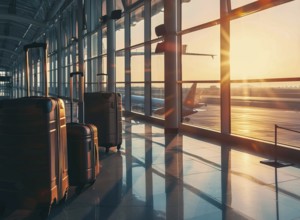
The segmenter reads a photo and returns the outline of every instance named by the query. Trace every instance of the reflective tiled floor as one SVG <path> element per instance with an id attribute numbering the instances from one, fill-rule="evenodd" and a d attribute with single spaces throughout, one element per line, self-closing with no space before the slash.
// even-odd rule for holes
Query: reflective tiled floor
<path id="1" fill-rule="evenodd" d="M 100 154 L 101 166 L 101 172 L 94 185 L 85 189 L 80 195 L 74 194 L 74 189 L 70 189 L 70 195 L 66 203 L 53 208 L 49 219 L 56 220 L 103 220 L 141 220 L 164 219 L 208 220 L 247 219 L 277 220 L 300 219 L 300 169 L 293 167 L 288 167 L 277 169 L 278 189 L 276 194 L 275 173 L 275 168 L 259 163 L 265 159 L 229 148 L 233 146 L 221 145 L 181 135 L 164 135 L 164 129 L 140 122 L 130 121 L 124 122 L 123 144 L 120 153 L 113 148 L 106 154 L 102 148 Z M 25 212 L 13 213 L 10 219 L 20 219 Z M 30 218 L 35 215 L 27 214 Z"/>

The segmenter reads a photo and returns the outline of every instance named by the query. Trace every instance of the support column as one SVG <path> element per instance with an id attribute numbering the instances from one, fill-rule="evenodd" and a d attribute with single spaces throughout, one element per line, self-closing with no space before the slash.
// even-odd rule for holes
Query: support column
<path id="1" fill-rule="evenodd" d="M 221 86 L 220 84 L 221 90 L 221 107 L 220 105 L 221 113 L 221 133 L 226 134 L 231 134 L 231 121 L 230 114 L 231 116 L 230 93 L 230 20 L 228 14 L 229 8 L 230 10 L 230 5 L 228 5 L 228 1 L 221 1 L 221 24 L 220 22 L 221 28 L 220 35 L 221 43 L 220 41 L 221 47 Z"/>
<path id="2" fill-rule="evenodd" d="M 130 55 L 131 57 L 131 51 L 127 49 L 125 51 L 125 95 L 126 99 L 124 100 L 125 102 L 125 111 L 130 111 L 131 109 L 131 67 L 131 60 Z M 131 47 L 130 46 L 130 13 L 128 12 L 126 12 L 124 19 L 125 19 L 124 22 L 125 28 L 124 26 L 125 36 L 125 48 Z"/>
<path id="3" fill-rule="evenodd" d="M 146 43 L 144 51 L 145 51 L 144 63 L 145 67 L 145 76 L 144 95 L 145 93 L 144 103 L 145 115 L 147 116 L 151 116 L 152 111 L 151 102 L 151 74 L 151 45 L 150 43 Z M 144 10 L 144 40 L 145 42 L 149 42 L 151 39 L 151 1 L 145 1 Z"/>
<path id="4" fill-rule="evenodd" d="M 78 53 L 78 57 L 79 67 L 78 71 L 84 73 L 84 66 L 83 47 L 83 7 L 82 0 L 77 0 L 77 9 L 78 29 Z M 82 94 L 83 93 L 79 92 L 79 100 L 81 100 L 78 104 L 78 117 L 80 123 L 84 122 L 84 107 Z M 84 82 L 83 83 L 79 83 L 79 89 L 80 91 L 84 90 Z M 83 85 L 83 88 L 80 87 L 82 87 Z"/>
<path id="5" fill-rule="evenodd" d="M 116 90 L 116 84 L 115 86 L 116 78 L 116 72 L 115 68 L 116 62 L 115 54 L 116 42 L 116 37 L 115 33 L 116 29 L 114 20 L 109 18 L 107 22 L 107 72 L 108 76 L 107 81 L 107 87 L 108 92 L 115 92 Z M 109 0 L 111 1 L 106 1 L 107 5 L 107 14 L 110 18 L 111 13 L 115 8 L 115 0 Z"/>
<path id="6" fill-rule="evenodd" d="M 95 75 L 98 73 L 92 73 L 91 62 L 91 49 L 92 51 L 91 44 L 91 34 L 88 34 L 86 37 L 86 54 L 87 52 L 86 68 L 84 73 L 85 77 L 85 81 L 87 82 L 87 86 L 86 88 L 87 92 L 92 92 L 92 75 L 95 74 Z M 87 1 L 86 0 L 85 5 L 86 14 L 90 15 L 92 14 L 91 10 L 91 1 Z M 91 16 L 87 16 L 86 27 L 87 25 L 87 32 L 90 33 L 91 33 L 92 28 L 91 25 Z"/>
<path id="7" fill-rule="evenodd" d="M 166 47 L 165 48 L 165 107 L 165 133 L 174 133 L 178 132 L 180 121 L 180 105 L 179 100 L 181 95 L 180 90 L 180 86 L 176 83 L 180 78 L 180 70 L 179 66 L 180 52 L 180 42 L 179 38 L 176 34 L 180 27 L 179 25 L 180 15 L 180 10 L 179 10 L 181 2 L 180 0 L 164 0 L 164 19 L 166 31 L 165 42 Z"/>
<path id="8" fill-rule="evenodd" d="M 57 95 L 60 96 L 62 95 L 62 56 L 61 52 L 62 48 L 61 39 L 61 21 L 59 20 L 56 27 L 57 41 Z"/>

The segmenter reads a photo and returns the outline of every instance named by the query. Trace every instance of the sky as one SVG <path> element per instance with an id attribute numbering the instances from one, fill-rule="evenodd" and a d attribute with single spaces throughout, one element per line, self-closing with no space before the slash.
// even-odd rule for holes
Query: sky
<path id="1" fill-rule="evenodd" d="M 230 57 L 231 79 L 250 79 L 273 78 L 300 77 L 300 21 L 299 17 L 300 13 L 300 0 L 294 0 L 294 1 L 252 14 L 232 21 L 230 31 Z M 212 60 L 210 57 L 198 56 L 190 56 L 184 55 L 182 58 L 183 80 L 220 80 L 220 25 L 215 26 L 183 35 L 182 39 L 182 43 L 187 45 L 187 52 L 194 53 L 205 53 L 217 55 Z M 187 3 L 183 3 L 182 16 L 182 24 L 183 30 L 203 23 L 218 19 L 220 15 L 220 0 L 210 0 L 208 5 L 207 0 L 192 0 Z M 152 80 L 164 80 L 162 72 L 163 56 L 158 55 L 152 57 Z M 140 73 L 141 69 L 138 65 L 144 65 L 144 59 L 142 55 L 139 57 L 134 57 L 132 64 L 132 78 L 136 81 L 144 81 L 143 74 Z M 143 26 L 144 22 L 138 22 L 132 29 L 132 44 L 142 43 L 143 39 Z M 152 33 L 157 25 L 163 23 L 163 12 L 152 17 Z M 238 7 L 254 1 L 255 0 L 232 0 L 232 8 Z M 123 79 L 118 79 L 118 81 L 123 81 Z M 151 39 L 155 38 L 154 34 Z M 124 68 L 117 68 L 121 70 Z"/>
<path id="2" fill-rule="evenodd" d="M 300 0 L 295 1 L 278 6 L 232 21 L 230 31 L 230 42 L 231 46 L 230 53 L 231 79 L 244 79 L 292 77 L 299 77 L 300 63 L 300 21 L 299 17 L 300 11 Z M 194 52 L 220 54 L 219 47 L 219 27 L 206 29 L 197 32 L 199 33 L 193 33 L 183 37 L 183 42 Z M 213 64 L 209 65 L 210 61 L 198 58 L 197 61 L 191 61 L 195 58 L 189 58 L 184 60 L 188 73 L 185 74 L 185 80 L 196 78 L 203 79 L 215 79 L 219 78 L 219 70 Z M 193 22 L 190 17 L 184 17 L 185 14 L 190 15 L 195 14 L 197 9 L 201 8 L 205 11 L 205 15 L 211 14 L 216 16 L 210 18 L 217 17 L 218 0 L 210 2 L 211 6 L 206 6 L 203 0 L 197 1 L 193 0 L 187 4 L 183 4 L 183 26 L 188 26 L 189 21 Z M 241 6 L 242 2 L 249 3 L 250 1 L 242 1 L 235 0 L 233 6 Z M 198 63 L 199 68 L 192 69 L 190 63 Z M 200 69 L 205 74 L 199 74 L 196 69 Z M 214 60 L 215 64 L 219 65 L 218 61 Z M 201 15 L 199 15 L 199 22 L 201 19 Z M 205 21 L 204 16 L 201 20 Z M 216 29 L 215 31 L 209 29 Z"/>

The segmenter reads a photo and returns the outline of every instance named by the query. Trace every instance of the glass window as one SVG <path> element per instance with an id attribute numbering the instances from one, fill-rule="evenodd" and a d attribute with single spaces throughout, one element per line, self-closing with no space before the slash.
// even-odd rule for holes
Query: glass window
<path id="1" fill-rule="evenodd" d="M 182 3 L 182 30 L 204 23 L 215 20 L 219 18 L 220 18 L 220 0 L 210 0 L 208 5 L 207 0 L 194 0 L 190 1 L 187 1 Z"/>
<path id="2" fill-rule="evenodd" d="M 298 103 L 300 91 L 300 81 L 292 81 L 288 78 L 299 77 L 300 67 L 300 33 L 298 16 L 300 12 L 300 1 L 294 1 L 235 20 L 231 22 L 231 79 L 241 79 L 246 81 L 244 82 L 231 83 L 231 117 L 232 133 L 268 141 L 274 141 L 274 126 L 275 124 L 292 129 L 300 130 L 300 124 L 299 120 L 294 120 L 300 109 Z M 284 144 L 292 144 L 288 141 L 298 138 L 293 138 L 292 133 L 286 132 L 280 134 L 280 142 Z M 281 82 L 264 82 L 264 79 L 271 79 L 273 78 L 279 79 Z M 247 81 L 248 79 L 252 79 L 252 81 Z"/>
<path id="3" fill-rule="evenodd" d="M 204 127 L 215 130 L 220 130 L 220 83 L 218 82 L 220 79 L 220 27 L 216 26 L 188 34 L 182 36 L 183 49 L 182 60 L 182 80 L 200 81 L 201 82 L 194 83 L 184 83 L 182 86 L 182 118 L 184 123 L 190 124 L 195 126 Z M 201 81 L 213 81 L 211 82 L 202 82 Z"/>
<path id="4" fill-rule="evenodd" d="M 300 69 L 300 32 L 298 15 L 300 14 L 300 1 L 293 1 L 295 2 L 288 3 L 235 20 L 231 22 L 231 33 L 230 37 L 231 47 L 231 79 L 247 79 L 293 77 L 298 77 Z"/>
<path id="5" fill-rule="evenodd" d="M 141 48 L 133 49 L 131 51 L 131 97 L 132 111 L 134 111 L 144 113 L 144 61 L 144 47 L 139 47 Z"/>
<path id="6" fill-rule="evenodd" d="M 98 56 L 98 34 L 97 32 L 91 35 L 91 57 L 95 57 Z"/>
<path id="7" fill-rule="evenodd" d="M 182 79 L 185 80 L 220 80 L 220 41 L 219 36 L 220 28 L 218 25 L 213 27 L 209 28 L 188 34 L 182 36 L 183 53 L 182 56 L 182 70 L 183 68 Z"/>
<path id="8" fill-rule="evenodd" d="M 131 31 L 131 45 L 135 45 L 144 42 L 144 6 L 140 7 L 131 13 L 131 27 L 130 25 Z"/>
<path id="9" fill-rule="evenodd" d="M 125 62 L 124 51 L 121 51 L 116 53 L 116 82 L 125 82 Z"/>
<path id="10" fill-rule="evenodd" d="M 141 48 L 132 49 L 131 52 L 131 81 L 134 82 L 138 82 L 136 81 L 143 82 L 144 80 L 144 47 L 139 47 Z"/>
<path id="11" fill-rule="evenodd" d="M 156 34 L 155 33 L 155 27 L 157 27 L 159 25 L 164 24 L 164 6 L 162 1 L 152 1 L 151 10 L 151 39 L 153 39 L 157 38 Z"/>
<path id="12" fill-rule="evenodd" d="M 152 112 L 153 116 L 161 118 L 164 118 L 164 83 L 162 83 L 164 80 L 164 54 L 162 53 L 154 53 L 157 43 L 153 44 L 152 45 L 151 68 L 151 76 L 152 78 L 151 89 Z"/>
<path id="13" fill-rule="evenodd" d="M 121 19 L 117 21 L 116 26 L 116 50 L 123 49 L 124 47 L 125 36 L 124 23 L 124 17 L 122 18 Z"/>
<path id="14" fill-rule="evenodd" d="M 248 4 L 254 2 L 258 1 L 256 0 L 231 0 L 231 8 L 234 9 Z"/>

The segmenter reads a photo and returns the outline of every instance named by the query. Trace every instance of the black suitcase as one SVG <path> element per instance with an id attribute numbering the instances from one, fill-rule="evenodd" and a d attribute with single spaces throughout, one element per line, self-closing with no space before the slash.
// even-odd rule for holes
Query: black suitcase
<path id="1" fill-rule="evenodd" d="M 121 113 L 122 109 L 121 96 L 119 93 L 98 92 L 96 93 L 85 93 L 84 96 L 85 116 L 85 120 L 87 123 L 91 123 L 97 126 L 98 130 L 98 142 L 99 146 L 105 147 L 107 153 L 110 147 L 117 146 L 118 151 L 120 149 L 122 142 L 122 128 Z"/>
<path id="2" fill-rule="evenodd" d="M 93 184 L 96 180 L 96 178 L 100 171 L 99 159 L 98 150 L 98 136 L 97 127 L 92 124 L 76 123 L 72 122 L 73 108 L 73 82 L 72 77 L 75 75 L 80 75 L 80 82 L 84 82 L 82 72 L 76 72 L 70 74 L 70 81 L 71 113 L 71 123 L 67 123 L 67 133 L 68 151 L 69 173 L 69 177 L 70 185 L 79 187 L 79 191 L 86 184 Z M 80 90 L 83 90 L 83 87 L 81 86 Z M 80 119 L 80 121 L 84 121 L 84 119 Z M 78 97 L 82 97 L 81 95 Z"/>

